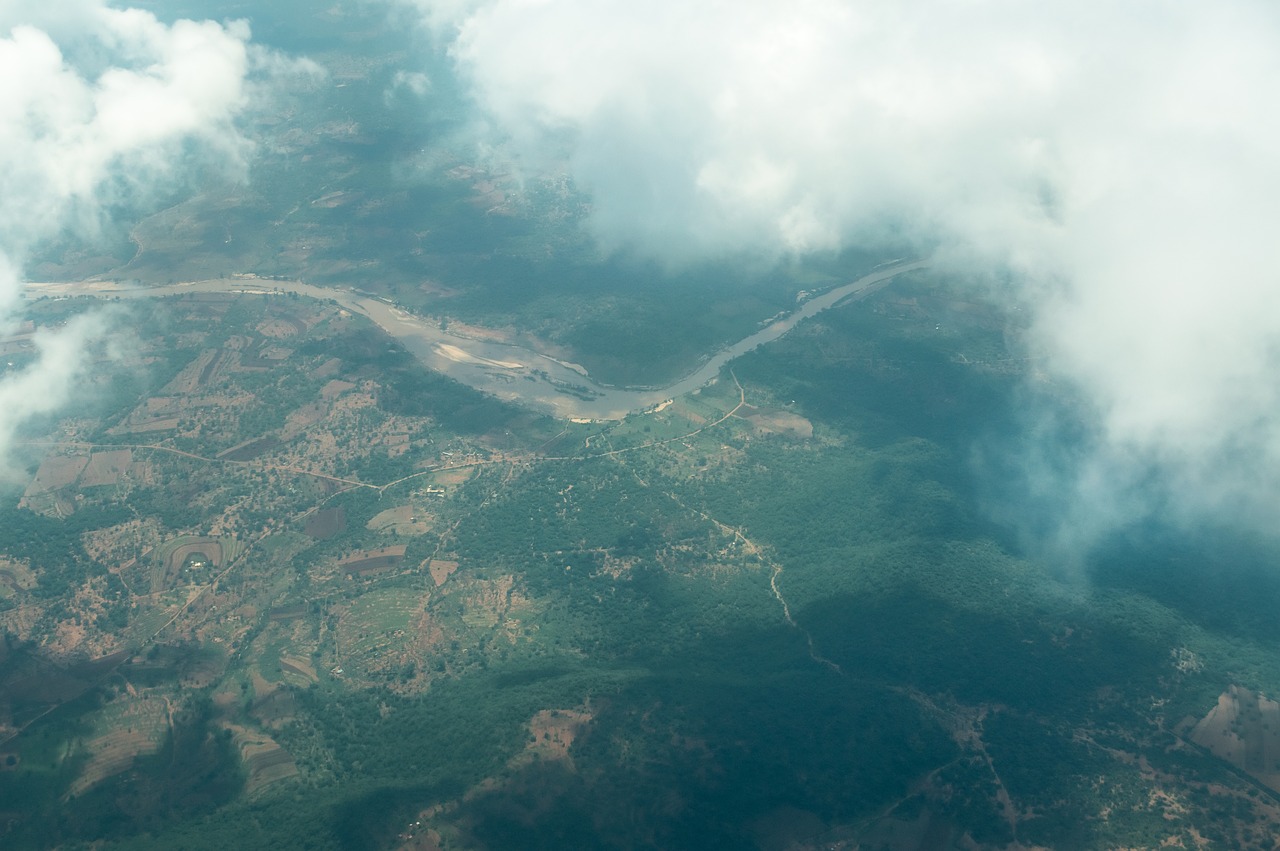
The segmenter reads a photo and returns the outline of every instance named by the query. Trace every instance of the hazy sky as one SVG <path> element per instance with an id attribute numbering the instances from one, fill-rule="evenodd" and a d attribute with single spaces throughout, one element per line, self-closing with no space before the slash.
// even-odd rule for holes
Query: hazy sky
<path id="1" fill-rule="evenodd" d="M 566 168 L 594 199 L 593 230 L 606 245 L 624 245 L 672 258 L 771 246 L 783 255 L 873 241 L 892 229 L 936 250 L 942 265 L 968 273 L 1012 268 L 1034 321 L 1031 344 L 1056 380 L 1076 385 L 1101 437 L 1098 452 L 1075 471 L 1084 504 L 1119 506 L 1128 482 L 1158 468 L 1180 505 L 1244 515 L 1266 528 L 1280 503 L 1280 107 L 1280 5 L 1264 2 L 910 0 L 906 2 L 598 0 L 498 0 L 416 4 L 434 37 L 449 44 L 457 68 L 514 159 L 526 169 Z"/>

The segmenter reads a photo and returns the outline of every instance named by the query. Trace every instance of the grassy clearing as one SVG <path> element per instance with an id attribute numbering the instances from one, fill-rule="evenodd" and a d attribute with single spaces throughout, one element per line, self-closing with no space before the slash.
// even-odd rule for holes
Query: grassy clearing
<path id="1" fill-rule="evenodd" d="M 430 519 L 423 510 L 412 505 L 403 505 L 381 511 L 368 521 L 365 527 L 372 531 L 406 537 L 424 534 L 431 529 Z"/>
<path id="2" fill-rule="evenodd" d="M 304 536 L 293 532 L 284 532 L 284 533 L 267 536 L 257 543 L 257 547 L 269 558 L 282 561 L 287 560 L 311 544 Z"/>

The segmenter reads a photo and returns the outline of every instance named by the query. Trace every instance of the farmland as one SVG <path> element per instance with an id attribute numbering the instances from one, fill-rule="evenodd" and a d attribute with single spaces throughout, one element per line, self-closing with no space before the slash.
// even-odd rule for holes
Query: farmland
<path id="1" fill-rule="evenodd" d="M 22 368 L 40 334 L 93 313 L 109 337 L 85 345 L 83 373 L 64 407 L 21 425 L 0 492 L 0 847 L 15 848 L 563 849 L 567 848 L 948 849 L 1271 847 L 1280 831 L 1280 584 L 1276 541 L 1151 516 L 1089 546 L 1055 538 L 1072 494 L 1024 487 L 1027 475 L 1088 453 L 1079 396 L 1040 373 L 1020 310 L 915 261 L 920 245 L 665 264 L 592 242 L 589 197 L 567 179 L 530 179 L 458 141 L 468 106 L 443 56 L 427 55 L 408 28 L 387 33 L 379 4 L 281 2 L 253 5 L 252 31 L 312 55 L 325 74 L 303 74 L 268 114 L 245 117 L 258 136 L 248 177 L 162 200 L 94 250 L 57 241 L 35 247 L 32 268 L 51 281 L 0 345 Z M 663 390 L 821 296 L 902 258 L 913 270 L 733 359 L 703 386 L 667 397 Z M 508 402 L 552 373 L 655 402 L 623 417 L 556 416 Z M 402 57 L 420 57 L 430 97 L 410 133 L 385 115 Z M 416 349 L 359 311 L 368 302 L 392 318 L 458 342 Z M 489 396 L 424 365 L 434 356 L 474 368 Z M 136 285 L 166 289 L 109 302 L 68 294 Z M 214 18 L 244 18 L 246 4 L 219 4 Z M 573 382 L 557 390 L 575 399 L 602 392 Z M 1029 434 L 1063 456 L 1041 457 Z"/>
<path id="2" fill-rule="evenodd" d="M 14 734 L 2 751 L 36 800 L 76 800 L 65 838 L 106 831 L 98 802 L 159 771 L 178 748 L 217 781 L 205 795 L 176 776 L 163 830 L 181 831 L 193 812 L 237 836 L 245 807 L 276 807 L 303 788 L 324 808 L 377 783 L 404 789 L 403 806 L 369 829 L 390 832 L 392 815 L 418 823 L 413 833 L 471 847 L 501 847 L 518 832 L 664 787 L 677 797 L 592 821 L 593 843 L 643 830 L 661 845 L 696 846 L 708 832 L 776 846 L 802 836 L 887 843 L 1043 841 L 1070 823 L 1081 836 L 1191 838 L 1200 815 L 1227 800 L 1241 812 L 1231 837 L 1271 812 L 1249 783 L 1272 784 L 1274 660 L 1255 652 L 1249 682 L 1222 681 L 1220 639 L 1182 626 L 1173 610 L 1122 585 L 1099 603 L 1082 600 L 996 537 L 963 505 L 957 429 L 990 427 L 992 411 L 955 409 L 950 390 L 876 388 L 881 402 L 841 397 L 802 333 L 741 360 L 707 388 L 615 423 L 561 423 L 510 409 L 485 430 L 458 411 L 488 402 L 423 377 L 413 359 L 334 306 L 304 299 L 169 299 L 135 308 L 164 315 L 144 327 L 184 329 L 180 337 L 158 333 L 121 372 L 116 397 L 29 440 L 29 478 L 9 499 L 16 534 L 0 568 L 6 633 L 4 728 Z M 824 346 L 846 337 L 890 349 L 916 327 L 868 328 L 885 305 L 872 298 L 862 309 L 825 316 Z M 972 367 L 956 374 L 982 391 L 1009 378 Z M 844 773 L 853 755 L 893 769 L 881 777 Z M 852 377 L 871 389 L 889 364 L 880 357 Z M 805 797 L 800 811 L 778 792 L 777 772 Z M 324 819 L 310 818 L 299 834 L 330 843 Z M 57 301 L 37 306 L 51 322 L 80 305 Z M 774 730 L 777 744 L 737 750 L 760 729 Z M 175 427 L 120 435 L 163 414 Z M 743 780 L 731 791 L 713 781 L 726 769 Z M 1039 780 L 1028 758 L 1059 766 Z M 1174 731 L 1163 720 L 1172 711 L 1192 720 Z M 116 841 L 144 842 L 125 821 Z M 706 813 L 673 820 L 668 806 Z M 414 792 L 424 771 L 438 791 Z M 1112 807 L 1106 827 L 1090 815 Z"/>

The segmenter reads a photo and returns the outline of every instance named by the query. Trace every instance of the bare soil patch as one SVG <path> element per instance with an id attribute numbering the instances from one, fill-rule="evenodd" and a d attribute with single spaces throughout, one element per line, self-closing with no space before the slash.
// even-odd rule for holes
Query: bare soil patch
<path id="1" fill-rule="evenodd" d="M 474 467 L 461 468 L 448 470 L 443 470 L 434 474 L 432 478 L 437 485 L 456 485 L 461 484 L 467 481 L 475 474 L 476 468 Z"/>
<path id="2" fill-rule="evenodd" d="M 286 622 L 298 619 L 304 617 L 308 611 L 306 605 L 300 603 L 292 605 L 277 607 L 270 610 L 267 617 L 272 621 L 277 622 Z"/>
<path id="3" fill-rule="evenodd" d="M 1243 770 L 1274 790 L 1280 791 L 1280 704 L 1239 686 L 1232 686 L 1219 697 L 1217 705 L 1192 729 L 1191 740 L 1221 759 Z"/>
<path id="4" fill-rule="evenodd" d="M 274 362 L 284 360 L 294 353 L 294 348 L 274 345 L 264 347 L 258 355 L 261 360 Z"/>
<path id="5" fill-rule="evenodd" d="M 571 761 L 570 750 L 575 739 L 594 718 L 593 713 L 578 709 L 553 709 L 540 711 L 534 715 L 529 724 L 532 740 L 526 752 L 536 753 L 543 759 Z"/>
<path id="6" fill-rule="evenodd" d="M 738 416 L 751 424 L 757 433 L 766 434 L 781 434 L 807 440 L 813 436 L 813 424 L 806 418 L 785 410 L 773 408 L 758 408 L 744 405 Z"/>
<path id="7" fill-rule="evenodd" d="M 79 776 L 69 789 L 71 795 L 81 794 L 106 779 L 127 770 L 138 756 L 156 752 L 159 748 L 166 717 L 163 703 L 157 700 L 146 700 L 136 707 L 131 707 L 117 722 L 117 728 L 87 742 L 86 747 L 90 755 Z"/>
<path id="8" fill-rule="evenodd" d="M 462 598 L 464 606 L 463 621 L 470 627 L 489 628 L 502 625 L 508 636 L 513 638 L 521 623 L 512 614 L 528 606 L 529 601 L 516 587 L 515 576 L 508 574 L 489 580 L 481 580 L 470 584 Z"/>
<path id="9" fill-rule="evenodd" d="M 132 449 L 119 449 L 97 452 L 93 453 L 80 478 L 80 487 L 87 487 L 103 485 L 114 485 L 118 483 L 120 476 L 127 472 L 132 463 Z"/>
<path id="10" fill-rule="evenodd" d="M 322 378 L 329 377 L 336 374 L 341 370 L 342 362 L 339 358 L 330 358 L 319 366 L 312 370 L 311 375 L 316 378 Z"/>
<path id="11" fill-rule="evenodd" d="M 428 569 L 431 576 L 437 587 L 442 586 L 453 573 L 457 571 L 459 564 L 457 561 L 452 561 L 433 559 L 429 561 Z"/>
<path id="12" fill-rule="evenodd" d="M 174 377 L 163 389 L 166 392 L 181 395 L 190 394 L 198 387 L 198 378 L 207 364 L 213 359 L 215 350 L 207 349 L 202 352 L 196 358 L 180 371 Z"/>
<path id="13" fill-rule="evenodd" d="M 457 346 L 445 343 L 437 343 L 432 347 L 436 353 L 454 362 L 496 367 L 503 369 L 516 370 L 524 368 L 522 364 L 512 361 L 500 361 L 473 354 Z"/>
<path id="14" fill-rule="evenodd" d="M 356 387 L 355 383 L 339 379 L 332 379 L 321 388 L 321 397 L 326 400 L 331 400 Z"/>
<path id="15" fill-rule="evenodd" d="M 255 700 L 250 708 L 250 714 L 266 727 L 276 728 L 295 717 L 297 711 L 296 702 L 290 689 L 278 688 Z"/>
<path id="16" fill-rule="evenodd" d="M 42 605 L 28 603 L 0 613 L 0 629 L 7 633 L 11 633 L 21 640 L 26 641 L 32 637 L 36 626 L 40 621 L 45 609 Z M 12 696 L 15 692 L 11 689 L 10 682 L 4 682 L 6 693 Z"/>
<path id="17" fill-rule="evenodd" d="M 45 457 L 24 494 L 24 499 L 44 493 L 58 490 L 75 482 L 89 461 L 89 454 L 52 454 Z"/>
<path id="18" fill-rule="evenodd" d="M 368 550 L 358 551 L 339 561 L 338 565 L 344 572 L 359 575 L 395 568 L 403 561 L 407 547 L 403 545 L 391 546 Z"/>

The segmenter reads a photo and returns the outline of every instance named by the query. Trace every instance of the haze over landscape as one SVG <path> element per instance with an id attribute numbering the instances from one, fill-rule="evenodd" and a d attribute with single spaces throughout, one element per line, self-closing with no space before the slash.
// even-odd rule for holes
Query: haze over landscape
<path id="1" fill-rule="evenodd" d="M 767 258 L 880 242 L 924 255 L 964 278 L 1012 280 L 996 297 L 1033 311 L 1028 349 L 1047 358 L 1052 375 L 1078 387 L 1102 442 L 1075 480 L 1081 500 L 1106 499 L 1108 511 L 1151 468 L 1169 477 L 1169 495 L 1270 528 L 1278 494 L 1274 340 L 1280 331 L 1273 229 L 1278 217 L 1280 123 L 1265 103 L 1280 74 L 1276 10 L 1260 2 L 1219 5 L 989 2 L 837 3 L 580 4 L 480 2 L 447 14 L 430 2 L 420 6 L 435 36 L 444 41 L 489 125 L 491 144 L 519 169 L 565 169 L 592 197 L 588 228 L 607 246 L 633 247 L 671 262 L 707 254 L 764 253 Z"/>
<path id="2" fill-rule="evenodd" d="M 1280 225 L 1280 11 L 1265 3 L 798 2 L 340 1 L 322 10 L 300 2 L 0 3 L 0 321 L 0 836 L 15 847 L 559 847 L 958 848 L 1273 847 L 1280 821 L 1276 513 L 1280 506 L 1280 265 L 1273 233 Z"/>

